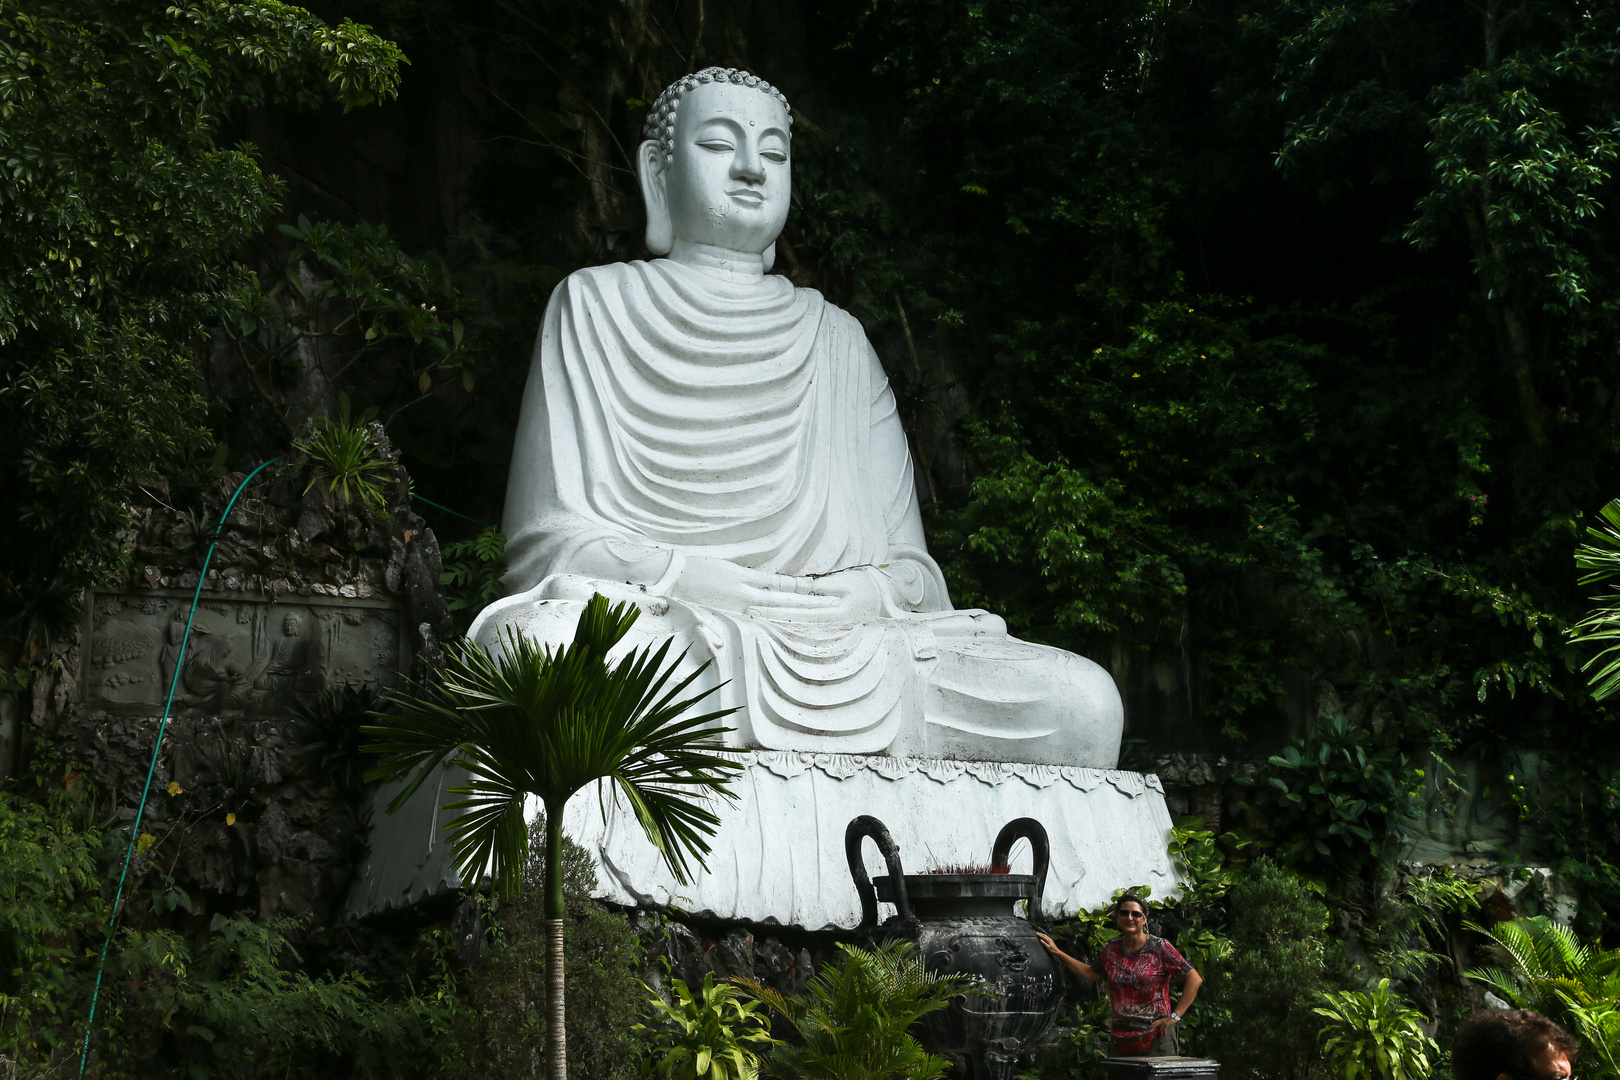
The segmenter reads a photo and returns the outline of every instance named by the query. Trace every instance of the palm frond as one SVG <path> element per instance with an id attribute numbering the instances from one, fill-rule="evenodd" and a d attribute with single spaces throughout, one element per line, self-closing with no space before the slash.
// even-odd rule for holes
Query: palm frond
<path id="1" fill-rule="evenodd" d="M 1583 664 L 1582 671 L 1596 669 L 1589 677 L 1592 695 L 1597 701 L 1605 700 L 1620 691 L 1620 592 L 1613 591 L 1591 598 L 1593 612 L 1570 628 L 1569 639 L 1572 644 L 1584 646 L 1602 646 Z M 1589 543 L 1576 548 L 1575 559 L 1577 568 L 1587 571 L 1579 580 L 1583 586 L 1620 580 L 1620 500 L 1613 500 L 1599 512 L 1601 524 L 1587 528 Z"/>
<path id="2" fill-rule="evenodd" d="M 552 648 L 507 630 L 494 653 L 465 638 L 446 648 L 446 665 L 423 683 L 412 682 L 387 696 L 372 714 L 378 723 L 361 729 L 373 740 L 365 749 L 382 757 L 368 781 L 415 776 L 388 808 L 396 811 L 445 760 L 453 760 L 468 770 L 470 783 L 454 792 L 466 798 L 445 808 L 463 812 L 449 824 L 454 856 L 464 878 L 488 867 L 503 894 L 516 889 L 529 838 L 522 805 L 528 794 L 560 808 L 576 792 L 598 781 L 630 809 L 679 882 L 690 882 L 690 859 L 703 860 L 719 819 L 712 800 L 732 797 L 727 785 L 742 767 L 725 753 L 721 721 L 735 709 L 696 710 L 718 687 L 693 691 L 709 664 L 676 678 L 686 653 L 670 658 L 672 642 L 636 649 L 611 664 L 608 657 L 640 615 L 634 604 L 611 605 L 597 595 L 584 608 L 572 643 Z"/>

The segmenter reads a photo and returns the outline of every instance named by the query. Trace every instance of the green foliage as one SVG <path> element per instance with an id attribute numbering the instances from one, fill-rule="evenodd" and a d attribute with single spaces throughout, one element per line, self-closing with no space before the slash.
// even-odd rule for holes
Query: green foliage
<path id="1" fill-rule="evenodd" d="M 467 811 L 448 825 L 458 866 L 469 880 L 489 866 L 501 896 L 516 894 L 529 845 L 523 807 L 528 794 L 540 795 L 553 819 L 575 791 L 605 779 L 615 796 L 627 802 L 679 881 L 687 881 L 687 854 L 703 856 L 718 818 L 700 797 L 726 793 L 726 783 L 741 767 L 716 753 L 720 746 L 713 724 L 733 710 L 689 714 L 710 691 L 682 698 L 703 669 L 673 682 L 678 659 L 665 666 L 671 643 L 635 650 L 611 667 L 606 656 L 635 623 L 640 610 L 630 603 L 612 606 L 598 594 L 585 606 L 572 644 L 553 649 L 516 634 L 508 635 L 497 658 L 467 638 L 450 646 L 445 667 L 428 684 L 390 693 L 364 733 L 377 741 L 365 748 L 383 758 L 368 780 L 415 776 L 389 807 L 396 811 L 450 755 L 472 774 L 464 799 L 445 808 Z"/>
<path id="2" fill-rule="evenodd" d="M 1203 1034 L 1203 1052 L 1221 1061 L 1224 1069 L 1263 1080 L 1302 1080 L 1325 1077 L 1328 1069 L 1314 1050 L 1323 1022 L 1312 1011 L 1324 992 L 1334 989 L 1340 958 L 1328 946 L 1329 911 L 1298 876 L 1265 857 L 1252 862 L 1248 876 L 1233 886 L 1229 892 L 1231 950 L 1211 960 L 1197 1010 L 1212 1013 Z"/>
<path id="3" fill-rule="evenodd" d="M 182 935 L 162 930 L 126 934 L 120 947 L 119 974 L 140 987 L 139 998 L 126 998 L 119 1004 L 124 1025 L 160 1024 L 171 1032 L 195 1077 L 283 1076 L 295 1065 L 347 1062 L 359 1077 L 390 1077 L 413 1071 L 449 1024 L 448 1012 L 430 999 L 414 997 L 398 1003 L 381 1002 L 367 979 L 358 973 L 319 978 L 290 965 L 289 922 L 263 923 L 245 916 L 215 915 L 203 946 L 196 950 Z"/>
<path id="4" fill-rule="evenodd" d="M 1462 878 L 1451 868 L 1409 873 L 1401 878 L 1389 899 L 1379 905 L 1377 924 L 1366 931 L 1367 948 L 1378 970 L 1414 985 L 1451 965 L 1447 939 L 1447 920 L 1478 908 L 1479 883 Z"/>
<path id="5" fill-rule="evenodd" d="M 357 501 L 373 513 L 386 514 L 387 494 L 384 487 L 391 478 L 391 464 L 381 454 L 369 425 L 371 418 L 369 412 L 351 421 L 347 395 L 341 398 L 339 413 L 314 422 L 312 431 L 306 438 L 292 443 L 295 450 L 308 456 L 313 466 L 306 492 L 321 484 L 341 507 Z"/>
<path id="6" fill-rule="evenodd" d="M 482 609 L 501 595 L 501 579 L 506 569 L 504 554 L 506 538 L 498 529 L 490 525 L 472 539 L 445 544 L 442 551 L 444 569 L 439 583 L 446 587 L 447 605 L 451 611 L 474 612 Z"/>
<path id="7" fill-rule="evenodd" d="M 1406 757 L 1392 748 L 1378 749 L 1373 734 L 1338 717 L 1310 739 L 1289 746 L 1279 755 L 1271 756 L 1259 777 L 1252 781 L 1253 795 L 1244 808 L 1264 823 L 1259 839 L 1289 865 L 1321 877 L 1352 873 L 1383 856 L 1394 837 L 1394 828 L 1412 812 Z"/>
<path id="8" fill-rule="evenodd" d="M 1598 647 L 1581 669 L 1588 671 L 1596 667 L 1589 680 L 1593 698 L 1602 701 L 1612 697 L 1620 687 L 1620 591 L 1609 592 L 1590 598 L 1593 606 L 1590 614 L 1571 628 L 1569 641 L 1579 647 Z M 1575 554 L 1575 566 L 1585 572 L 1580 579 L 1580 585 L 1613 584 L 1620 575 L 1620 500 L 1612 500 L 1598 513 L 1603 523 L 1587 528 L 1588 543 L 1577 547 Z"/>
<path id="9" fill-rule="evenodd" d="M 86 819 L 92 809 L 82 790 L 70 791 L 59 782 L 50 787 L 42 801 L 22 797 L 8 784 L 0 784 L 0 1057 L 28 1063 L 47 1053 L 77 1017 L 82 963 L 73 942 L 98 930 L 104 913 L 97 892 L 101 832 Z M 77 774 L 65 769 L 56 780 L 79 785 Z"/>
<path id="10" fill-rule="evenodd" d="M 712 973 L 705 973 L 701 996 L 696 998 L 682 979 L 671 980 L 670 990 L 674 1000 L 670 1003 L 648 989 L 654 1023 L 633 1029 L 649 1039 L 659 1060 L 648 1064 L 649 1073 L 665 1080 L 756 1080 L 759 1073 L 759 1054 L 775 1043 L 769 1033 L 764 1001 L 742 1001 L 735 986 L 715 986 Z"/>
<path id="11" fill-rule="evenodd" d="M 0 426 L 12 451 L 0 476 L 0 506 L 11 525 L 0 539 L 0 614 L 22 633 L 39 627 L 39 613 L 19 610 L 37 593 L 103 577 L 118 564 L 126 494 L 136 480 L 176 470 L 210 445 L 192 360 L 210 322 L 235 308 L 243 272 L 229 260 L 262 229 L 280 189 L 247 149 L 219 146 L 220 127 L 234 111 L 287 103 L 311 109 L 332 101 L 351 107 L 394 96 L 403 59 L 396 47 L 350 21 L 331 28 L 299 7 L 267 0 L 238 3 L 204 0 L 155 7 L 84 0 L 0 2 L 0 141 L 8 156 L 0 177 L 0 311 Z"/>
<path id="12" fill-rule="evenodd" d="M 388 227 L 371 223 L 313 222 L 301 214 L 295 224 L 280 224 L 279 231 L 290 243 L 281 272 L 266 282 L 245 278 L 236 297 L 238 308 L 222 327 L 248 370 L 259 402 L 247 407 L 253 415 L 265 415 L 276 434 L 298 432 L 323 396 L 310 387 L 353 386 L 381 405 L 384 422 L 391 426 L 403 411 L 439 392 L 472 392 L 477 378 L 473 351 L 466 343 L 468 310 L 445 259 L 435 251 L 423 256 L 409 254 Z"/>
<path id="13" fill-rule="evenodd" d="M 435 1043 L 447 1030 L 455 1007 L 440 979 L 424 993 L 382 985 L 357 972 L 321 972 L 295 943 L 303 929 L 293 922 L 265 922 L 220 912 L 204 921 L 203 908 L 161 868 L 151 864 L 149 844 L 135 862 L 120 929 L 109 955 L 92 1043 L 91 1075 L 229 1077 L 245 1080 L 284 1076 L 294 1065 L 365 1077 L 423 1076 L 432 1066 Z M 76 1064 L 105 931 L 107 868 L 121 864 L 125 837 L 94 820 L 92 793 L 78 770 L 58 766 L 48 749 L 38 758 L 30 796 L 0 785 L 0 1027 L 0 1060 L 20 1075 L 47 1075 Z M 169 914 L 184 918 L 185 934 L 163 923 Z"/>
<path id="14" fill-rule="evenodd" d="M 1425 1080 L 1431 1073 L 1431 1056 L 1438 1054 L 1438 1049 L 1427 1033 L 1423 1014 L 1402 1004 L 1386 977 L 1369 992 L 1353 991 L 1323 993 L 1321 1006 L 1313 1010 L 1327 1021 L 1318 1036 L 1321 1049 L 1339 1080 Z"/>
<path id="15" fill-rule="evenodd" d="M 524 891 L 485 910 L 489 949 L 474 969 L 459 979 L 455 1020 L 441 1058 L 447 1080 L 481 1080 L 494 1076 L 527 1076 L 540 1074 L 546 1029 L 545 950 L 544 920 L 545 866 L 543 851 L 536 847 L 523 867 Z M 565 836 L 563 843 L 563 890 L 566 902 L 565 941 L 566 1035 L 569 1073 L 594 1080 L 632 1080 L 639 1075 L 647 1047 L 632 1029 L 644 1016 L 643 985 L 637 975 L 641 959 L 639 942 L 627 919 L 590 900 L 597 883 L 591 854 Z M 530 821 L 530 832 L 545 832 L 542 816 Z"/>
<path id="16" fill-rule="evenodd" d="M 1551 1017 L 1578 1034 L 1595 1063 L 1582 1069 L 1611 1079 L 1620 1075 L 1616 1060 L 1620 1045 L 1620 952 L 1581 942 L 1573 931 L 1542 916 L 1501 922 L 1490 928 L 1470 926 L 1491 938 L 1490 952 L 1497 966 L 1467 971 L 1464 976 L 1482 983 L 1514 1007 L 1529 1009 Z"/>
<path id="17" fill-rule="evenodd" d="M 966 976 L 939 976 L 929 972 L 915 957 L 915 947 L 906 941 L 890 941 L 869 950 L 839 942 L 841 962 L 824 964 L 802 993 L 788 998 L 751 980 L 737 979 L 787 1025 L 791 1039 L 776 1046 L 765 1059 L 763 1074 L 785 1080 L 933 1080 L 944 1075 L 950 1063 L 925 1052 L 908 1030 L 923 1016 L 948 1006 L 950 997 L 973 990 Z"/>

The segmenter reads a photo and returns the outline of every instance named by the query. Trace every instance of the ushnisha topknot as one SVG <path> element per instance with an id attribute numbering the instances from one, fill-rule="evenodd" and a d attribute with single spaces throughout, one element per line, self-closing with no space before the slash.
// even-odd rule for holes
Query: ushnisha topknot
<path id="1" fill-rule="evenodd" d="M 669 85 L 660 95 L 650 109 L 644 127 L 644 139 L 658 142 L 666 167 L 672 159 L 677 107 L 682 96 L 699 85 L 718 82 L 735 84 L 758 90 L 776 98 L 787 112 L 790 131 L 792 123 L 791 106 L 783 93 L 768 82 L 748 72 L 733 68 L 709 67 L 698 72 L 686 75 Z"/>

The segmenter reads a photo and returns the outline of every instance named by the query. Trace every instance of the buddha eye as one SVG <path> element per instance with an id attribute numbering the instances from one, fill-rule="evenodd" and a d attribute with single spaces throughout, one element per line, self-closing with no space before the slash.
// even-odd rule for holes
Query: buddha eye
<path id="1" fill-rule="evenodd" d="M 734 151 L 734 146 L 730 143 L 724 140 L 716 139 L 698 141 L 697 145 L 712 152 L 721 153 L 728 153 Z"/>
<path id="2" fill-rule="evenodd" d="M 777 149 L 768 149 L 761 152 L 761 156 L 767 160 L 779 164 L 787 162 L 787 156 L 785 152 Z"/>

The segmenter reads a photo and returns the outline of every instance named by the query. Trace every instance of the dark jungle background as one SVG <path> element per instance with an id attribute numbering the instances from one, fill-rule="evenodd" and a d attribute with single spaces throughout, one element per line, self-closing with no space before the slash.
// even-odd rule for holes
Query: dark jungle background
<path id="1" fill-rule="evenodd" d="M 1593 606 L 1572 559 L 1596 513 L 1620 492 L 1620 191 L 1620 5 L 1596 0 L 1357 0 L 1326 7 L 1285 0 L 397 0 L 308 4 L 249 18 L 230 4 L 0 0 L 0 427 L 8 447 L 0 480 L 0 664 L 17 699 L 78 616 L 78 590 L 127 570 L 120 534 L 138 481 L 167 476 L 178 496 L 285 451 L 313 417 L 376 410 L 410 475 L 421 513 L 447 548 L 499 521 L 520 392 L 549 290 L 576 267 L 647 256 L 632 160 L 646 106 L 677 75 L 712 64 L 745 68 L 779 85 L 794 105 L 794 204 L 776 269 L 857 315 L 875 344 L 902 404 L 933 549 L 958 604 L 1004 612 L 1015 634 L 1076 650 L 1108 666 L 1126 693 L 1129 767 L 1180 754 L 1256 765 L 1196 809 L 1232 859 L 1267 851 L 1325 894 L 1341 932 L 1377 923 L 1380 889 L 1422 815 L 1483 799 L 1509 822 L 1490 865 L 1551 867 L 1578 900 L 1577 929 L 1590 940 L 1620 945 L 1620 750 L 1611 709 L 1593 702 L 1567 629 Z"/>

